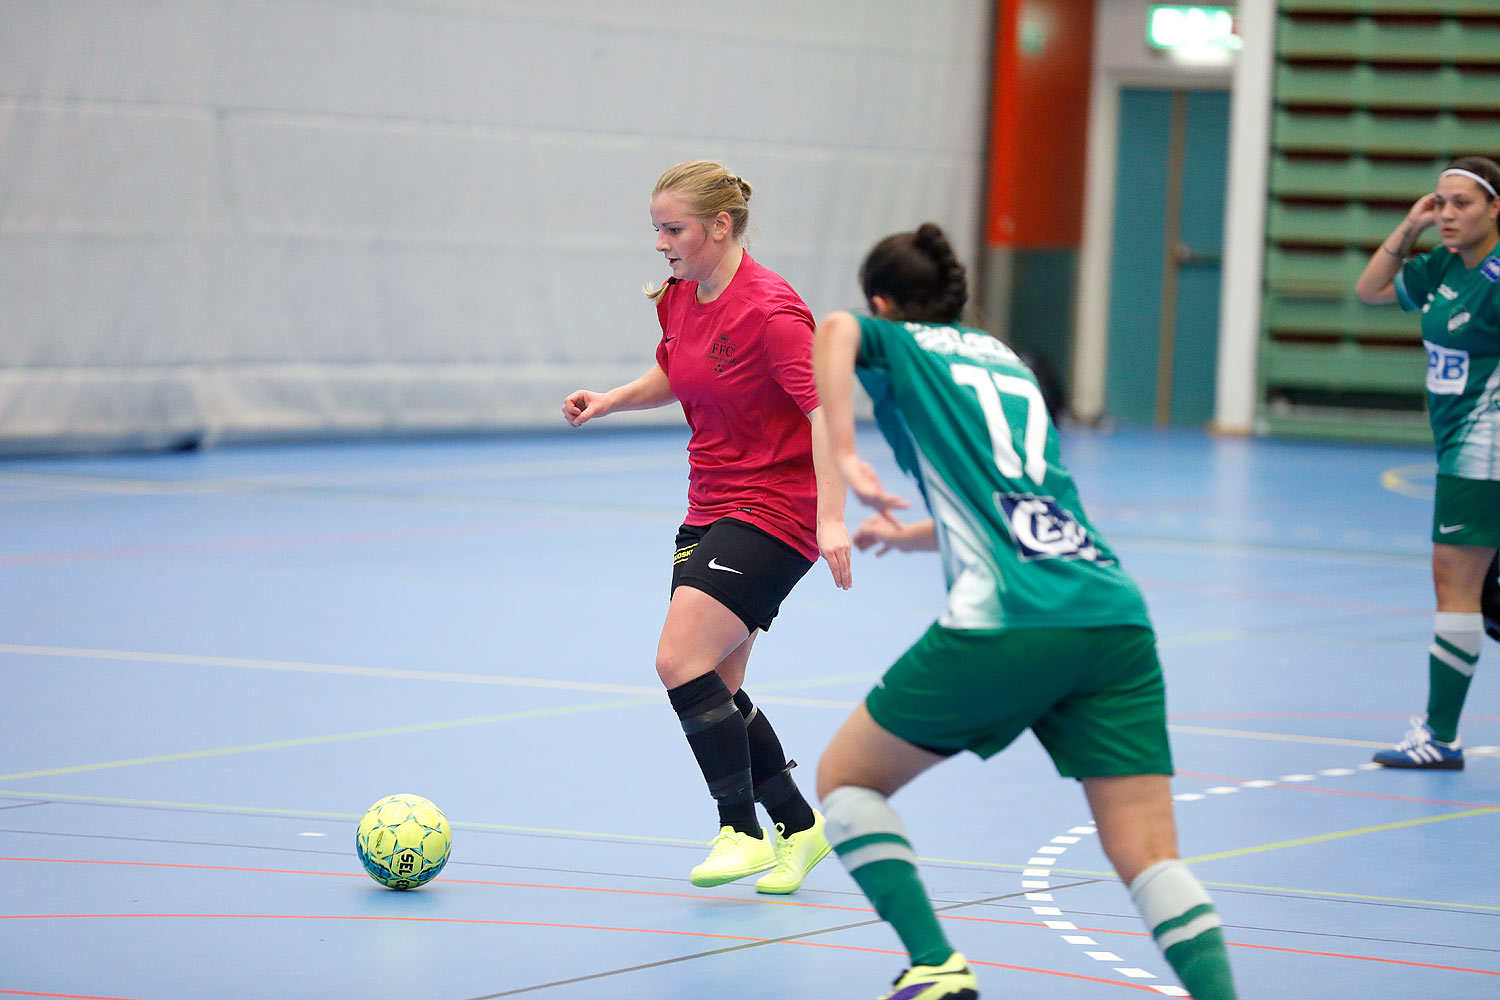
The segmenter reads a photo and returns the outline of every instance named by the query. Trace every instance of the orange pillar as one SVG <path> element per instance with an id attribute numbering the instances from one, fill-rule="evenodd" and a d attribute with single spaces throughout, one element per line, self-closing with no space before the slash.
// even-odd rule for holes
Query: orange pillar
<path id="1" fill-rule="evenodd" d="M 1026 358 L 1033 368 L 1054 411 L 1065 404 L 1064 374 L 1070 367 L 1073 333 L 1073 304 L 1083 223 L 1088 110 L 1091 85 L 1095 0 L 997 0 L 995 50 L 984 232 L 983 313 L 985 324 Z"/>
<path id="2" fill-rule="evenodd" d="M 998 0 L 987 201 L 986 238 L 991 247 L 1078 248 L 1081 239 L 1095 0 Z"/>

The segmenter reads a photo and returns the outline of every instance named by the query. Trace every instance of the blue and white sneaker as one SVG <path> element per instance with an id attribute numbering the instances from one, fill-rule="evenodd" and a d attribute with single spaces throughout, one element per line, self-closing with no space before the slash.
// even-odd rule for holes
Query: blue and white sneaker
<path id="1" fill-rule="evenodd" d="M 1456 738 L 1451 744 L 1435 740 L 1431 729 L 1422 717 L 1413 717 L 1411 721 L 1413 728 L 1400 743 L 1391 748 L 1376 752 L 1372 758 L 1374 762 L 1388 768 L 1444 770 L 1462 770 L 1465 765 L 1460 739 Z"/>

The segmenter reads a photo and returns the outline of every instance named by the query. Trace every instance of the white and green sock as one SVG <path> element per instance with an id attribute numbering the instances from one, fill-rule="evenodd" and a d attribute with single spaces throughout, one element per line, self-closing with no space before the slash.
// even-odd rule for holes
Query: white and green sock
<path id="1" fill-rule="evenodd" d="M 1438 612 L 1435 616 L 1435 636 L 1429 651 L 1429 694 L 1426 723 L 1432 730 L 1434 739 L 1444 743 L 1456 741 L 1459 720 L 1467 693 L 1477 666 L 1483 639 L 1483 614 L 1477 613 Z"/>
<path id="2" fill-rule="evenodd" d="M 1206 891 L 1183 863 L 1174 859 L 1157 863 L 1136 877 L 1129 887 L 1132 898 L 1167 961 L 1195 1000 L 1236 1000 L 1236 994 L 1219 918 Z"/>
<path id="3" fill-rule="evenodd" d="M 884 796 L 871 789 L 843 785 L 822 798 L 826 837 L 843 864 L 872 903 L 880 917 L 890 923 L 907 949 L 913 965 L 933 966 L 943 964 L 954 952 L 941 928 L 918 874 L 916 856 L 898 814 L 891 808 Z"/>

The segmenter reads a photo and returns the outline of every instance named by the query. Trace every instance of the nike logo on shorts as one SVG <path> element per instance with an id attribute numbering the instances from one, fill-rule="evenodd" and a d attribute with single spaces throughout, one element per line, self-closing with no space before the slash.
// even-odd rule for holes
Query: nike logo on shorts
<path id="1" fill-rule="evenodd" d="M 709 569 L 724 571 L 740 575 L 744 575 L 742 571 L 720 564 L 715 557 L 711 559 L 708 565 Z"/>
<path id="2" fill-rule="evenodd" d="M 1438 532 L 1445 535 L 1458 531 L 1466 527 L 1466 524 L 1459 524 L 1455 525 L 1440 525 L 1438 528 Z"/>

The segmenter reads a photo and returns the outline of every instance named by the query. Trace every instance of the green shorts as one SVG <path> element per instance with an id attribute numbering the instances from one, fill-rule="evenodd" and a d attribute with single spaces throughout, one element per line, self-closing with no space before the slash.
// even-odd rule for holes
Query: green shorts
<path id="1" fill-rule="evenodd" d="M 1500 481 L 1470 479 L 1442 474 L 1437 476 L 1432 537 L 1433 543 L 1500 547 Z"/>
<path id="2" fill-rule="evenodd" d="M 910 743 L 946 756 L 966 749 L 986 758 L 1004 749 L 1028 728 L 1033 730 L 1063 776 L 1076 778 L 1173 773 L 1167 734 L 1164 685 L 1152 630 L 1141 626 L 960 632 L 934 624 L 886 673 L 864 702 L 878 725 Z"/>

